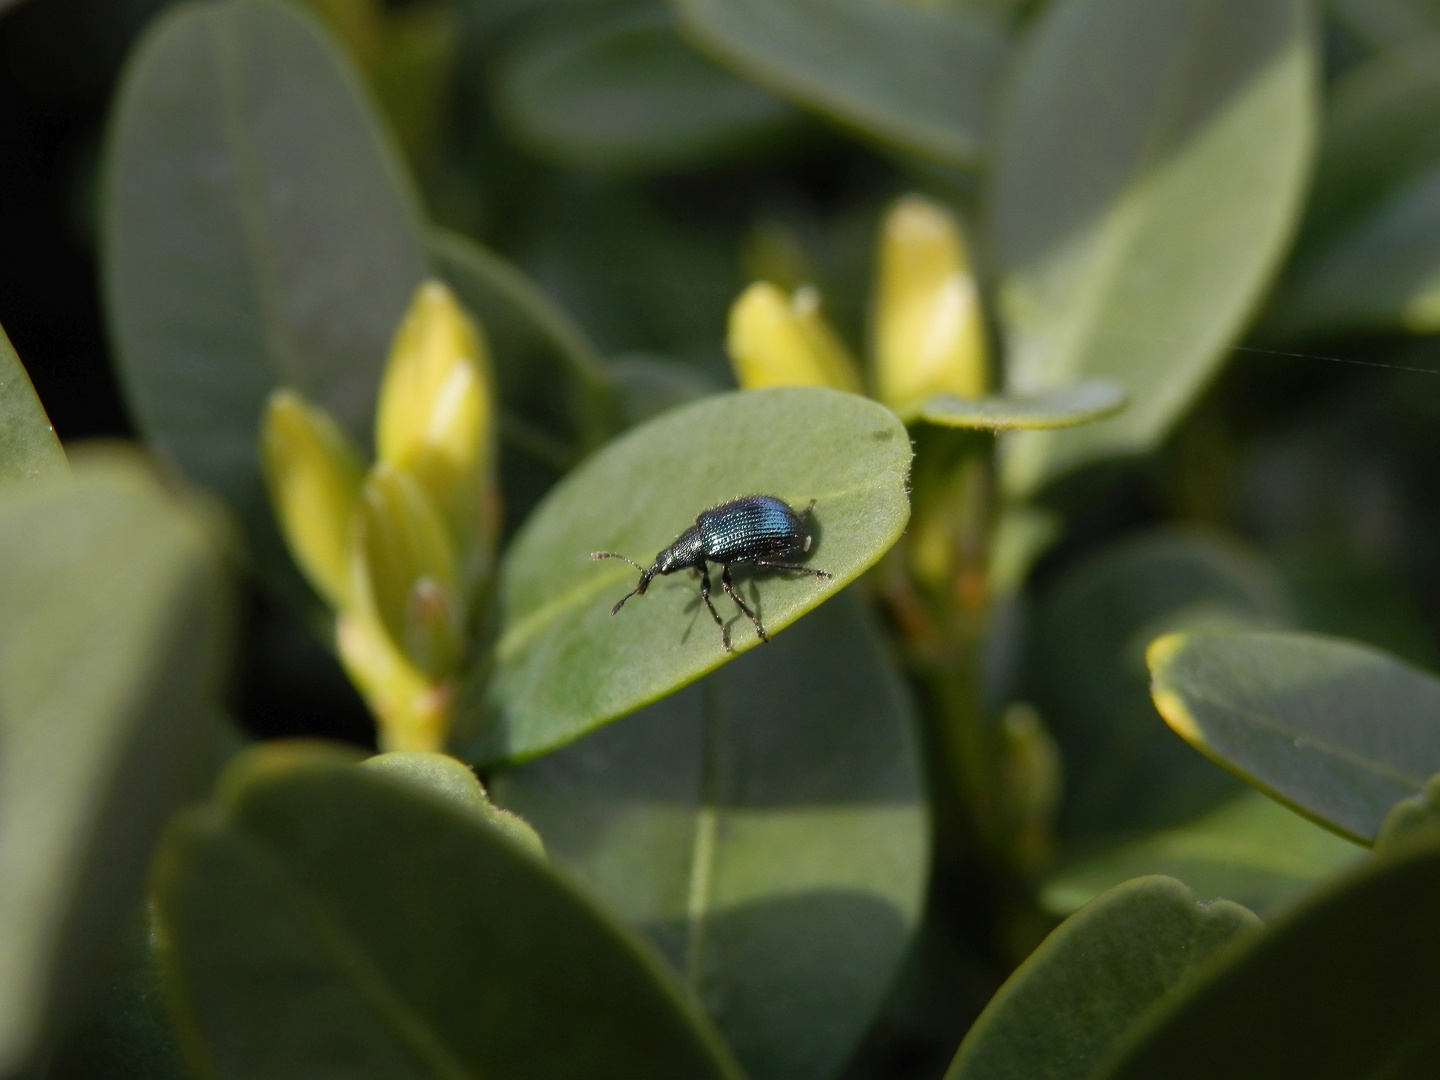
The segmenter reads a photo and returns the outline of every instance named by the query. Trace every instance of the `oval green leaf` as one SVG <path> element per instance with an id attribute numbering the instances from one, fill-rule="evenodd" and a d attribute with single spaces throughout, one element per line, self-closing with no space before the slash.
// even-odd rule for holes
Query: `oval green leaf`
<path id="1" fill-rule="evenodd" d="M 690 683 L 729 658 L 689 573 L 660 578 L 612 618 L 612 605 L 635 586 L 636 571 L 619 560 L 591 562 L 591 551 L 618 552 L 646 565 L 710 507 L 746 494 L 773 494 L 800 510 L 814 499 L 812 521 L 816 542 L 805 564 L 831 573 L 829 580 L 775 571 L 755 578 L 742 571 L 737 587 L 773 635 L 822 602 L 875 563 L 902 532 L 910 511 L 905 489 L 912 449 L 905 429 L 891 411 L 858 396 L 817 388 L 779 388 L 719 395 L 667 413 L 614 441 L 567 477 L 527 521 L 506 556 L 502 571 L 500 635 L 483 711 L 474 697 L 457 708 L 458 737 L 467 758 L 487 762 L 533 758 Z M 750 625 L 715 584 L 714 598 L 740 653 L 759 644 Z"/>
<path id="2" fill-rule="evenodd" d="M 289 5 L 267 0 L 229 0 L 173 7 L 156 21 L 133 52 L 123 75 L 109 132 L 109 157 L 103 192 L 103 279 L 121 381 L 137 425 L 154 447 L 237 509 L 261 570 L 291 595 L 306 595 L 273 523 L 255 448 L 262 404 L 275 385 L 290 385 L 340 418 L 359 446 L 369 446 L 379 375 L 395 328 L 426 271 L 422 227 L 414 198 L 349 66 L 318 29 Z"/>
<path id="3" fill-rule="evenodd" d="M 552 26 L 507 51 L 496 91 L 496 108 L 519 137 L 538 152 L 564 166 L 612 171 L 653 171 L 698 166 L 741 152 L 780 134 L 800 118 L 790 106 L 722 68 L 693 49 L 679 36 L 662 2 L 609 11 L 599 18 L 589 10 L 557 27 Z"/>
<path id="4" fill-rule="evenodd" d="M 345 1075 L 389 1080 L 588 1077 L 628 1080 L 638 1076 L 740 1078 L 706 1019 L 670 983 L 642 943 L 605 917 L 555 871 L 454 802 L 416 789 L 414 782 L 355 767 L 350 753 L 314 747 L 266 747 L 239 758 L 222 779 L 220 801 L 176 819 L 158 858 L 153 887 L 167 946 L 163 959 L 183 1045 L 197 1072 L 206 1076 L 292 1078 Z"/>
<path id="5" fill-rule="evenodd" d="M 536 824 L 556 857 L 577 871 L 608 908 L 649 937 L 716 1022 L 752 1080 L 828 1080 L 840 1072 L 875 1014 L 909 944 L 923 898 L 928 860 L 928 825 L 916 727 L 903 682 L 866 615 L 863 598 L 852 588 L 775 640 L 699 682 L 560 751 L 496 777 L 495 797 Z"/>
<path id="6" fill-rule="evenodd" d="M 1170 727 L 1207 756 L 1266 793 L 1341 834 L 1366 844 L 1374 842 L 1387 812 L 1401 799 L 1421 793 L 1429 777 L 1440 771 L 1440 680 L 1379 650 L 1340 639 L 1308 634 L 1224 633 L 1182 633 L 1159 638 L 1148 651 L 1154 701 Z"/>
<path id="7" fill-rule="evenodd" d="M 32 480 L 65 474 L 68 470 L 66 456 L 29 378 L 2 327 L 0 327 L 0 481 Z"/>
<path id="8" fill-rule="evenodd" d="M 1000 270 L 999 313 L 1007 345 L 1006 384 L 1014 392 L 1031 393 L 1080 379 L 1109 377 L 1125 386 L 1130 406 L 1117 417 L 1072 431 L 1018 435 L 1006 449 L 1004 468 L 1007 489 L 1023 494 L 1073 466 L 1111 454 L 1143 452 L 1153 447 L 1209 380 L 1254 308 L 1285 249 L 1303 200 L 1316 125 L 1316 62 L 1308 4 L 1301 0 L 1073 0 L 1049 5 L 1040 18 L 1000 114 L 987 213 Z"/>
<path id="9" fill-rule="evenodd" d="M 1117 1063 L 1094 1072 L 1095 1080 L 1215 1080 L 1354 1080 L 1359 1077 L 1416 1080 L 1432 1076 L 1440 1047 L 1440 936 L 1434 932 L 1434 901 L 1440 893 L 1440 835 L 1431 830 L 1386 852 L 1222 958 L 1143 1021 Z"/>
<path id="10" fill-rule="evenodd" d="M 1264 914 L 1354 862 L 1365 850 L 1319 826 L 1261 794 L 1251 790 L 1182 825 L 1124 841 L 1071 863 L 1046 880 L 1038 897 L 1043 908 L 1063 917 L 1122 881 L 1151 873 L 1181 878 L 1200 896 L 1222 896 Z"/>
<path id="11" fill-rule="evenodd" d="M 1035 617 L 1028 692 L 1064 754 L 1065 782 L 1059 823 L 1063 835 L 1072 839 L 1112 837 L 1117 832 L 1178 826 L 1246 789 L 1194 753 L 1160 723 L 1148 693 L 1145 649 L 1158 635 L 1175 630 L 1208 627 L 1283 628 L 1289 612 L 1278 579 L 1259 556 L 1223 536 L 1197 531 L 1159 530 L 1118 541 L 1075 564 L 1040 598 Z"/>
<path id="12" fill-rule="evenodd" d="M 1222 899 L 1201 905 L 1186 886 L 1173 878 L 1154 876 L 1128 881 L 1103 894 L 1058 927 L 1009 978 L 969 1030 L 945 1080 L 1086 1080 L 1100 1060 L 1134 1023 L 1223 948 L 1260 928 L 1259 920 L 1245 908 Z"/>
<path id="13" fill-rule="evenodd" d="M 202 787 L 228 643 L 229 613 L 219 559 L 202 526 L 135 463 L 113 461 L 77 467 L 74 477 L 0 488 L 0 810 L 0 1044 L 0 1074 L 14 1075 L 104 971 L 108 950 L 126 915 L 137 905 L 153 844 L 169 814 Z"/>
<path id="14" fill-rule="evenodd" d="M 1332 95 L 1314 190 L 1290 267 L 1262 329 L 1269 335 L 1301 336 L 1350 331 L 1403 328 L 1420 334 L 1440 331 L 1440 137 L 1435 119 L 1440 110 L 1440 47 L 1407 48 L 1401 60 L 1388 54 L 1348 76 Z"/>
<path id="15" fill-rule="evenodd" d="M 1091 422 L 1113 414 L 1124 407 L 1127 395 L 1123 387 L 1113 381 L 1089 380 L 1028 395 L 1003 394 L 968 400 L 949 395 L 939 395 L 926 401 L 919 411 L 919 419 L 932 423 L 951 427 L 997 431 L 1031 429 L 1042 430 L 1069 427 Z"/>
<path id="16" fill-rule="evenodd" d="M 776 94 L 882 142 L 955 167 L 973 167 L 981 153 L 993 84 L 1005 52 L 1005 36 L 994 22 L 970 10 L 870 0 L 671 0 L 683 30 L 697 45 L 740 74 Z"/>

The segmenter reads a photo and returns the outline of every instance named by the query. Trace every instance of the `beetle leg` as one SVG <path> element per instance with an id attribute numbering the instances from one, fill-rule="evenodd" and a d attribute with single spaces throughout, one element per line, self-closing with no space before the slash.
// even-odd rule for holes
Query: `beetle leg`
<path id="1" fill-rule="evenodd" d="M 711 602 L 710 595 L 711 584 L 708 574 L 708 569 L 702 565 L 699 569 L 700 577 L 700 588 L 702 600 L 719 627 L 722 635 L 722 643 L 726 652 L 733 652 L 728 629 Z M 726 588 L 728 592 L 728 584 Z"/>
<path id="2" fill-rule="evenodd" d="M 738 593 L 733 587 L 728 564 L 722 566 L 721 585 L 725 593 L 730 596 L 744 614 L 748 616 L 754 625 L 760 639 L 765 642 L 769 642 L 770 638 L 756 614 L 747 606 Z"/>
<path id="3" fill-rule="evenodd" d="M 833 576 L 828 572 L 800 565 L 770 562 L 756 559 L 753 565 L 770 569 L 779 569 L 807 573 L 821 579 L 828 579 Z"/>

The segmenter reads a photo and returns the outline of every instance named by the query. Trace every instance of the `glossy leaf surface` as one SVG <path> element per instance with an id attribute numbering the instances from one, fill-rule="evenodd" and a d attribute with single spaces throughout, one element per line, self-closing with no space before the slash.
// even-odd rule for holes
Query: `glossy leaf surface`
<path id="1" fill-rule="evenodd" d="M 72 478 L 5 487 L 0 493 L 0 777 L 0 1019 L 0 1070 L 9 1075 L 23 1065 L 54 1024 L 103 973 L 111 942 L 126 914 L 138 903 L 152 845 L 169 813 L 202 785 L 229 629 L 218 561 L 201 526 L 134 463 L 106 462 L 78 469 Z"/>
<path id="2" fill-rule="evenodd" d="M 1117 383 L 1101 380 L 1091 380 L 1029 395 L 997 395 L 967 400 L 948 395 L 940 395 L 930 399 L 919 409 L 919 419 L 945 426 L 997 431 L 1033 429 L 1055 429 L 1085 424 L 1122 410 L 1126 400 L 1125 390 Z"/>
<path id="3" fill-rule="evenodd" d="M 1179 994 L 1145 1025 L 1119 1063 L 1094 1073 L 1101 1080 L 1197 1080 L 1219 1076 L 1244 1080 L 1350 1080 L 1357 1077 L 1421 1080 L 1432 1075 L 1440 1044 L 1440 986 L 1433 976 L 1440 959 L 1440 935 L 1434 934 L 1434 897 L 1440 893 L 1440 836 L 1433 832 L 1381 855 L 1244 944 Z"/>
<path id="4" fill-rule="evenodd" d="M 1428 777 L 1440 771 L 1440 680 L 1383 652 L 1345 640 L 1305 634 L 1183 633 L 1157 640 L 1148 650 L 1155 703 L 1172 728 L 1200 751 L 1275 798 L 1337 831 L 1366 844 L 1373 842 L 1387 812 L 1398 800 L 1421 793 Z"/>
<path id="5" fill-rule="evenodd" d="M 1288 608 L 1277 578 L 1254 553 L 1226 538 L 1209 533 L 1164 530 L 1141 534 L 1111 545 L 1077 563 L 1042 596 L 1036 612 L 1028 692 L 1061 748 L 1066 766 L 1059 825 L 1064 836 L 1075 838 L 1176 826 L 1244 791 L 1244 787 L 1196 754 L 1164 726 L 1150 699 L 1144 653 L 1151 640 L 1174 629 L 1224 626 L 1276 628 L 1287 625 Z"/>
<path id="6" fill-rule="evenodd" d="M 799 118 L 794 109 L 700 55 L 678 35 L 668 10 L 658 2 L 629 6 L 599 18 L 585 11 L 572 27 L 551 28 L 507 52 L 496 101 L 504 118 L 524 141 L 564 166 L 612 170 L 660 170 L 694 166 L 726 156 L 780 132 Z"/>
<path id="7" fill-rule="evenodd" d="M 276 385 L 290 386 L 338 418 L 359 446 L 369 446 L 379 374 L 393 333 L 426 269 L 421 224 L 410 192 L 344 60 L 313 25 L 288 5 L 266 0 L 227 0 L 175 7 L 153 25 L 131 56 L 120 87 L 110 134 L 111 156 L 103 194 L 104 289 L 122 382 L 135 422 L 153 446 L 237 509 L 263 569 L 299 588 L 270 516 L 256 450 L 262 403 Z"/>
<path id="8" fill-rule="evenodd" d="M 1004 36 L 993 22 L 970 11 L 867 0 L 672 0 L 684 31 L 698 45 L 756 84 L 880 141 L 956 167 L 973 166 L 981 150 L 993 82 L 1004 52 Z"/>
<path id="9" fill-rule="evenodd" d="M 2 328 L 0 328 L 0 481 L 31 480 L 65 474 L 68 470 L 64 452 L 24 368 Z"/>
<path id="10" fill-rule="evenodd" d="M 1202 905 L 1179 880 L 1156 876 L 1127 881 L 1098 897 L 1055 930 L 1008 979 L 967 1034 L 945 1080 L 1085 1080 L 1108 1050 L 1144 1013 L 1162 1001 L 1218 951 L 1259 928 L 1259 920 L 1244 907 L 1222 900 Z"/>
<path id="11" fill-rule="evenodd" d="M 1009 448 L 1005 465 L 1008 488 L 1024 493 L 1068 468 L 1101 456 L 1149 450 L 1217 370 L 1284 252 L 1303 197 L 1315 127 L 1315 60 L 1307 5 L 1298 0 L 1074 0 L 1048 6 L 1035 28 L 998 121 L 987 216 L 1000 268 L 999 313 L 1008 348 L 1007 385 L 1013 392 L 1030 393 L 1083 378 L 1112 378 L 1128 390 L 1130 406 L 1115 418 L 1070 432 L 1019 436 Z"/>
<path id="12" fill-rule="evenodd" d="M 705 679 L 564 749 L 497 777 L 495 796 L 537 825 L 554 856 L 575 869 L 609 909 L 649 936 L 711 1015 L 753 1080 L 817 1080 L 837 1075 L 863 1034 L 904 956 L 922 899 L 928 859 L 928 829 L 916 732 L 904 686 L 865 614 L 862 597 L 852 588 L 775 640 Z"/>
<path id="13" fill-rule="evenodd" d="M 1440 139 L 1435 120 L 1440 108 L 1440 48 L 1431 45 L 1381 57 L 1347 77 L 1332 95 L 1314 189 L 1292 264 L 1264 327 L 1269 334 L 1298 336 L 1359 330 L 1403 328 L 1424 334 L 1440 330 Z"/>
<path id="14" fill-rule="evenodd" d="M 484 713 L 473 699 L 459 705 L 460 743 L 475 760 L 523 759 L 556 748 L 595 727 L 668 694 L 722 664 L 729 656 L 688 572 L 655 579 L 645 597 L 635 597 L 612 618 L 612 607 L 636 582 L 637 572 L 621 561 L 591 562 L 591 551 L 616 551 L 647 565 L 707 508 L 747 494 L 772 494 L 800 510 L 815 499 L 811 523 L 815 543 L 804 563 L 833 575 L 823 582 L 807 574 L 737 570 L 737 588 L 773 635 L 872 566 L 899 536 L 909 512 L 905 486 L 912 451 L 905 430 L 891 412 L 865 398 L 819 388 L 781 388 L 720 395 L 668 412 L 616 440 L 569 475 L 527 521 L 506 556 L 502 574 L 501 633 Z M 737 653 L 759 644 L 749 623 L 714 582 L 713 601 L 731 627 Z"/>
<path id="15" fill-rule="evenodd" d="M 1362 857 L 1364 850 L 1257 792 L 1247 792 L 1182 825 L 1122 841 L 1062 868 L 1045 882 L 1040 895 L 1041 906 L 1052 913 L 1065 916 L 1122 881 L 1148 874 L 1162 874 L 1182 879 L 1200 898 L 1224 897 L 1263 914 Z"/>
<path id="16" fill-rule="evenodd" d="M 467 809 L 377 770 L 356 768 L 349 752 L 304 746 L 264 748 L 238 760 L 222 780 L 220 801 L 179 818 L 166 836 L 155 875 L 155 891 L 166 940 L 166 985 L 180 1005 L 180 1035 L 198 1071 L 221 1078 L 344 1075 L 358 1078 L 559 1077 L 738 1077 L 704 1019 L 671 987 L 643 946 L 596 911 L 571 885 Z"/>

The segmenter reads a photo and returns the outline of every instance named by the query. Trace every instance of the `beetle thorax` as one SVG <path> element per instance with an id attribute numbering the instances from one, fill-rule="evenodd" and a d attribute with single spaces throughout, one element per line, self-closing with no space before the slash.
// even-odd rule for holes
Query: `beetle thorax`
<path id="1" fill-rule="evenodd" d="M 668 574 L 684 569 L 700 566 L 704 559 L 703 543 L 698 526 L 692 526 L 677 538 L 675 542 L 656 556 L 655 567 L 659 574 Z"/>

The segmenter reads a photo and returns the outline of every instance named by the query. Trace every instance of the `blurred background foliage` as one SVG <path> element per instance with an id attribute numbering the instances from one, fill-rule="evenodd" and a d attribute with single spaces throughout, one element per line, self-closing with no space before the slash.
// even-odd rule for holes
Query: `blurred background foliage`
<path id="1" fill-rule="evenodd" d="M 775 805 L 844 799 L 845 791 L 749 793 L 757 840 L 737 843 L 735 889 L 771 904 L 755 929 L 718 926 L 711 956 L 683 937 L 684 882 L 658 870 L 652 896 L 626 870 L 665 862 L 668 830 L 691 830 L 707 778 L 690 773 L 717 694 L 780 696 L 776 659 L 758 657 L 499 780 L 496 794 L 526 815 L 584 882 L 679 965 L 712 964 L 690 982 L 752 1076 L 938 1076 L 991 993 L 1057 921 L 1121 881 L 1161 872 L 1265 915 L 1354 862 L 1361 850 L 1247 788 L 1163 726 L 1150 699 L 1145 647 L 1168 632 L 1311 630 L 1351 638 L 1428 669 L 1440 662 L 1440 201 L 1440 6 L 1425 0 L 1137 4 L 1042 0 L 295 0 L 342 48 L 411 179 L 380 179 L 351 254 L 372 321 L 334 335 L 318 320 L 296 379 L 331 388 L 362 352 L 374 382 L 391 332 L 428 262 L 485 326 L 496 354 L 505 536 L 512 536 L 554 483 L 609 437 L 674 405 L 735 386 L 724 348 L 729 307 L 751 281 L 819 288 L 825 313 L 855 356 L 872 336 L 879 221 L 896 198 L 919 191 L 954 211 L 967 238 L 1002 388 L 1025 393 L 1083 377 L 1113 377 L 1131 394 L 1125 412 L 1071 432 L 1025 432 L 1004 447 L 996 481 L 1016 502 L 994 535 L 993 603 L 974 643 L 1013 791 L 1003 869 L 967 864 L 931 884 L 948 917 L 920 922 L 918 855 L 885 880 L 850 883 L 894 900 L 886 937 L 840 965 L 825 957 L 797 960 L 853 988 L 845 1027 L 804 1040 L 753 1010 L 753 995 L 800 990 L 745 986 L 746 959 L 798 919 L 782 903 Z M 158 378 L 124 402 L 116 350 L 150 348 L 145 330 L 104 314 L 100 250 L 187 212 L 162 186 L 136 185 L 105 211 L 106 131 L 123 61 L 164 0 L 0 0 L 0 319 L 63 443 L 135 437 L 195 408 Z M 174 455 L 233 502 L 259 573 L 243 579 L 238 667 L 223 705 L 250 737 L 319 736 L 374 749 L 367 709 L 313 631 L 314 603 L 284 557 L 259 488 L 223 470 L 212 475 Z M 877 676 L 875 773 L 826 775 L 851 793 L 876 782 L 905 820 L 847 819 L 846 842 L 907 845 L 921 832 L 907 692 L 891 685 L 906 627 L 892 602 L 886 647 L 854 594 L 824 610 L 831 637 L 780 639 L 802 665 L 842 642 L 886 659 Z M 103 1029 L 124 1009 L 158 1025 L 143 963 L 125 969 L 56 1075 L 98 1075 Z M 287 774 L 266 764 L 237 782 L 226 822 L 193 820 L 176 850 L 218 852 L 265 797 L 283 801 Z M 1220 911 L 1201 927 L 1177 916 L 1176 939 L 1214 947 L 1249 930 L 1245 916 Z M 731 1076 L 725 1053 L 692 1046 L 684 1006 L 672 1002 L 674 1055 Z M 331 406 L 362 446 L 368 441 L 370 400 L 338 388 Z M 338 176 L 368 130 L 347 131 L 341 99 L 325 132 Z M 967 436 L 927 426 L 915 432 L 922 461 L 946 459 Z M 793 1005 L 785 1020 L 812 1034 L 832 1010 L 822 996 Z M 625 802 L 650 784 L 677 802 L 673 820 Z M 323 177 L 283 228 L 325 215 Z M 1178 901 L 1163 889 L 1111 899 L 1168 913 Z M 175 888 L 167 896 L 178 921 L 212 900 Z M 630 973 L 631 956 L 597 930 L 596 955 Z M 119 266 L 111 288 L 137 296 L 154 285 Z M 825 752 L 817 732 L 784 749 L 799 763 Z M 853 912 L 829 911 L 820 935 L 842 940 Z M 393 796 L 358 783 L 345 797 L 367 808 Z M 602 837 L 575 821 L 620 819 L 630 831 Z M 1271 987 L 1262 956 L 1234 978 Z M 1016 1040 L 1002 1015 L 990 1015 L 982 1036 Z M 1040 973 L 1066 945 L 1053 939 L 1029 963 Z M 977 1043 L 956 1075 L 988 1075 Z M 166 117 L 129 146 L 176 135 Z M 219 436 L 203 409 L 186 420 L 206 439 Z M 673 775 L 633 764 L 651 754 L 675 763 Z M 248 448 L 256 430 L 247 414 L 230 435 Z M 1382 889 L 1388 862 L 1355 887 Z M 909 958 L 883 1006 L 889 970 Z"/>

